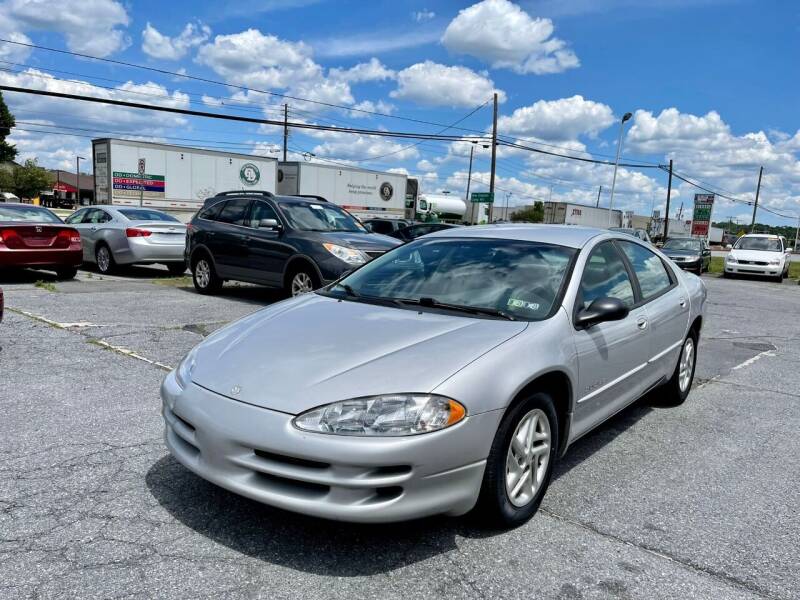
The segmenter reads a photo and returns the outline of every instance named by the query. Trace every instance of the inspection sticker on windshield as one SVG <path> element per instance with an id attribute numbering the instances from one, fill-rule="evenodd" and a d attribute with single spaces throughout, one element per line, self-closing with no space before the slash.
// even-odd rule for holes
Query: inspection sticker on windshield
<path id="1" fill-rule="evenodd" d="M 508 299 L 507 306 L 515 308 L 523 308 L 528 310 L 535 311 L 540 308 L 540 304 L 530 302 L 520 299 L 512 298 Z"/>
<path id="2" fill-rule="evenodd" d="M 320 205 L 314 204 L 309 204 L 310 208 L 318 210 L 324 210 L 324 207 Z"/>

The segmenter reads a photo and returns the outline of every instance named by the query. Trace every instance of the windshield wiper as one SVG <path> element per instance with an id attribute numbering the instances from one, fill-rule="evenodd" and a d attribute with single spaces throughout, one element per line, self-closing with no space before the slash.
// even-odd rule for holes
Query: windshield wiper
<path id="1" fill-rule="evenodd" d="M 485 315 L 499 317 L 507 320 L 514 321 L 518 320 L 513 315 L 496 309 L 450 304 L 441 302 L 431 297 L 422 297 L 417 300 L 407 299 L 397 299 L 396 302 L 402 304 L 444 309 L 471 314 Z"/>

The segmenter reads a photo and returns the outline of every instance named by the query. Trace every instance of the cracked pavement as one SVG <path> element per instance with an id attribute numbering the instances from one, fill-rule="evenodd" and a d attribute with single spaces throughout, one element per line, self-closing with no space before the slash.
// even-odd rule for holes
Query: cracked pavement
<path id="1" fill-rule="evenodd" d="M 645 398 L 575 444 L 557 467 L 553 482 L 537 516 L 526 525 L 508 532 L 487 531 L 467 519 L 436 518 L 390 526 L 363 526 L 322 521 L 273 509 L 231 494 L 191 474 L 168 455 L 163 444 L 158 389 L 166 367 L 175 365 L 189 348 L 213 330 L 276 299 L 275 293 L 249 286 L 231 288 L 215 299 L 194 294 L 187 280 L 166 278 L 163 270 L 141 268 L 110 278 L 82 272 L 74 282 L 56 282 L 56 292 L 34 286 L 45 274 L 23 274 L 3 284 L 8 309 L 0 333 L 0 598 L 222 598 L 515 598 L 800 598 L 800 514 L 800 286 L 707 278 L 710 305 L 700 350 L 696 386 L 685 406 L 665 409 L 655 398 Z"/>

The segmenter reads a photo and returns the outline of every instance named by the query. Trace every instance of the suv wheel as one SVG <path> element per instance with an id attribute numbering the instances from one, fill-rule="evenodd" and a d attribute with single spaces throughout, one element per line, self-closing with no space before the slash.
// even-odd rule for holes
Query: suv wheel
<path id="1" fill-rule="evenodd" d="M 292 271 L 287 279 L 287 287 L 286 291 L 293 297 L 308 293 L 318 288 L 320 284 L 318 278 L 311 267 L 307 266 L 301 266 L 297 269 Z"/>
<path id="2" fill-rule="evenodd" d="M 219 291 L 222 286 L 222 281 L 216 273 L 211 259 L 206 254 L 202 254 L 192 262 L 192 269 L 193 282 L 196 290 L 202 294 L 213 294 Z"/>

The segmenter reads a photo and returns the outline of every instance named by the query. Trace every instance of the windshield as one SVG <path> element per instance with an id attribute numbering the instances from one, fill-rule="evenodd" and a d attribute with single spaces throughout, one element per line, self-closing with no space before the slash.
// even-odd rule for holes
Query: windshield
<path id="1" fill-rule="evenodd" d="M 782 251 L 781 243 L 779 238 L 772 238 L 750 237 L 745 236 L 739 239 L 734 246 L 734 249 L 747 250 L 754 250 L 778 252 Z"/>
<path id="2" fill-rule="evenodd" d="M 0 206 L 0 222 L 16 222 L 47 223 L 62 224 L 63 222 L 53 213 L 46 209 L 34 206 Z"/>
<path id="3" fill-rule="evenodd" d="M 153 221 L 176 222 L 180 222 L 177 218 L 159 211 L 144 209 L 118 209 L 119 212 L 128 219 L 134 221 Z"/>
<path id="4" fill-rule="evenodd" d="M 698 240 L 688 239 L 670 239 L 662 247 L 663 250 L 673 249 L 671 250 L 686 250 L 698 252 L 702 250 L 702 244 Z"/>
<path id="5" fill-rule="evenodd" d="M 435 238 L 418 240 L 400 247 L 369 263 L 329 289 L 336 297 L 364 300 L 401 300 L 420 303 L 424 306 L 447 304 L 502 313 L 518 319 L 538 320 L 550 317 L 575 250 L 559 246 L 525 241 L 489 239 L 450 239 Z"/>
<path id="6" fill-rule="evenodd" d="M 334 231 L 357 232 L 362 233 L 368 231 L 355 219 L 336 205 L 310 202 L 281 202 L 279 206 L 292 228 L 307 231 Z"/>

